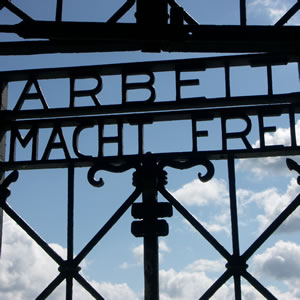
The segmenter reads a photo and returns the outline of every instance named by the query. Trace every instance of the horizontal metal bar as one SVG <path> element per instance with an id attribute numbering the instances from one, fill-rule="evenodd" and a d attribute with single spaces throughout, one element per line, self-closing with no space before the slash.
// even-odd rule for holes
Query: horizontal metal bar
<path id="1" fill-rule="evenodd" d="M 42 110 L 7 111 L 0 111 L 0 119 L 1 129 L 8 130 L 12 127 L 12 122 L 18 121 L 18 128 L 31 128 L 34 123 L 41 128 L 51 127 L 55 124 L 60 124 L 60 126 L 76 126 L 83 122 L 87 122 L 95 124 L 95 121 L 100 121 L 106 124 L 116 124 L 120 121 L 131 124 L 159 122 L 163 121 L 182 120 L 187 120 L 194 116 L 201 118 L 205 115 L 217 118 L 225 114 L 233 115 L 238 114 L 257 115 L 259 111 L 282 113 L 287 113 L 293 108 L 295 113 L 300 113 L 300 103 L 299 101 L 300 93 L 290 93 L 292 94 L 267 95 L 245 96 L 239 97 L 207 99 L 203 98 L 185 99 L 180 102 L 173 101 L 159 102 L 151 104 L 145 103 L 135 103 L 132 105 L 111 105 L 103 106 L 99 109 L 93 106 L 85 107 L 79 107 L 75 109 L 65 108 Z M 83 117 L 75 117 L 79 115 Z"/>
<path id="2" fill-rule="evenodd" d="M 24 21 L 13 26 L 8 32 L 13 32 L 26 39 L 45 39 L 50 40 L 40 44 L 38 49 L 36 42 L 29 42 L 23 45 L 11 44 L 0 44 L 0 55 L 19 55 L 49 53 L 99 52 L 107 51 L 128 51 L 139 50 L 151 52 L 163 51 L 172 52 L 217 52 L 238 53 L 261 52 L 286 53 L 290 52 L 299 53 L 300 43 L 298 38 L 300 31 L 300 26 L 255 26 L 225 25 L 185 25 L 179 26 L 169 24 L 157 27 L 151 27 L 139 26 L 133 23 L 117 23 L 113 24 L 86 22 L 62 22 L 40 21 Z"/>
<path id="3" fill-rule="evenodd" d="M 156 153 L 151 154 L 159 161 L 164 159 L 168 160 L 171 159 L 177 161 L 187 160 L 202 157 L 209 160 L 219 160 L 228 159 L 229 157 L 233 157 L 237 159 L 282 156 L 294 156 L 299 155 L 300 146 L 293 147 L 289 146 L 284 147 L 269 147 L 247 150 L 249 149 L 232 149 L 225 151 L 221 150 L 189 152 Z M 28 161 L 6 162 L 0 163 L 0 168 L 5 171 L 14 170 L 51 169 L 56 168 L 68 168 L 71 164 L 75 167 L 90 167 L 99 161 L 99 157 L 88 157 L 86 158 L 56 159 L 46 160 Z M 131 162 L 133 163 L 138 161 L 142 158 L 140 154 L 132 154 L 134 155 L 112 156 L 101 157 L 101 162 L 105 163 L 118 165 L 124 163 Z"/>
<path id="4" fill-rule="evenodd" d="M 215 68 L 245 66 L 254 66 L 281 65 L 286 65 L 287 63 L 298 62 L 300 58 L 299 53 L 295 54 L 274 54 L 267 53 L 269 54 L 258 54 L 238 55 L 222 56 L 186 59 L 169 60 L 126 63 L 88 66 L 57 68 L 53 68 L 33 69 L 13 71 L 4 71 L 0 72 L 0 80 L 9 82 L 12 81 L 24 81 L 32 78 L 39 79 L 46 79 L 69 78 L 75 76 L 96 74 L 103 75 L 118 75 L 125 71 L 131 74 L 137 72 L 149 71 L 156 72 L 172 71 L 177 70 L 202 71 L 206 69 Z M 1 53 L 1 46 L 0 48 L 0 55 Z"/>

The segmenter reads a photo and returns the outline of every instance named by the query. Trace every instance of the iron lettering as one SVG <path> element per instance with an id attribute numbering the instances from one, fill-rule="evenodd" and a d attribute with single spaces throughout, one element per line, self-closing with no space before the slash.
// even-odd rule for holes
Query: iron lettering
<path id="1" fill-rule="evenodd" d="M 79 160 L 89 162 L 96 158 L 114 157 L 119 158 L 129 154 L 127 143 L 129 134 L 132 130 L 137 132 L 134 139 L 130 138 L 130 147 L 136 150 L 130 150 L 130 156 L 138 156 L 144 154 L 144 151 L 152 151 L 152 149 L 145 149 L 145 142 L 151 138 L 144 129 L 146 125 L 148 129 L 158 127 L 155 133 L 155 139 L 163 141 L 166 137 L 160 131 L 159 126 L 162 122 L 150 122 L 142 118 L 137 123 L 124 119 L 119 115 L 113 121 L 110 116 L 105 118 L 87 117 L 77 122 L 77 126 L 65 126 L 63 120 L 56 120 L 51 127 L 44 128 L 42 123 L 33 123 L 31 127 L 24 130 L 21 122 L 14 122 L 11 128 L 9 136 L 9 163 L 20 161 L 19 157 L 23 157 L 22 153 L 27 150 L 27 162 L 49 162 L 59 160 Z M 184 129 L 184 134 L 190 142 L 186 152 L 193 153 L 217 154 L 221 156 L 230 151 L 249 153 L 257 151 L 270 151 L 270 149 L 285 149 L 286 151 L 297 148 L 296 141 L 296 130 L 290 130 L 290 142 L 285 145 L 267 144 L 266 139 L 266 134 L 274 133 L 277 129 L 276 121 L 270 126 L 265 126 L 265 120 L 274 116 L 287 117 L 291 128 L 295 128 L 295 121 L 292 106 L 290 111 L 284 114 L 276 113 L 269 114 L 268 112 L 258 110 L 257 115 L 251 117 L 244 113 L 230 115 L 224 112 L 220 117 L 208 116 L 199 117 L 192 114 L 185 117 L 184 124 L 191 124 Z M 210 139 L 215 142 L 209 148 L 202 148 L 202 144 L 205 139 Z M 89 135 L 92 139 L 87 150 L 84 140 L 84 135 Z M 107 152 L 105 148 L 111 144 L 116 150 Z M 228 126 L 233 122 L 239 122 L 239 127 Z M 208 128 L 206 122 L 212 122 L 214 129 Z M 106 133 L 113 125 L 114 133 Z M 255 134 L 256 146 L 250 137 Z M 253 130 L 254 124 L 259 130 Z M 231 145 L 234 140 L 238 145 Z M 220 131 L 219 137 L 215 132 Z M 179 150 L 174 148 L 173 153 Z M 39 146 L 39 140 L 43 142 Z M 178 138 L 175 133 L 174 139 Z M 171 148 L 168 152 L 173 152 Z"/>

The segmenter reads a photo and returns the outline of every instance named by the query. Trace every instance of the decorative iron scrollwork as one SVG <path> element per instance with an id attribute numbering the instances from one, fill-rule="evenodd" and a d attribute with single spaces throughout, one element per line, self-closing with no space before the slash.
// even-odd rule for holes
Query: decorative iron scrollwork
<path id="1" fill-rule="evenodd" d="M 297 174 L 300 174 L 300 165 L 296 162 L 293 160 L 289 158 L 287 158 L 286 161 L 287 167 L 290 168 L 288 169 L 292 171 L 293 170 L 299 173 Z M 299 177 L 298 175 L 297 180 L 298 185 L 300 185 L 300 175 Z"/>
<path id="2" fill-rule="evenodd" d="M 133 177 L 133 185 L 136 186 L 136 182 L 141 167 L 150 164 L 160 170 L 161 178 L 163 185 L 167 184 L 167 173 L 163 170 L 165 167 L 169 167 L 182 170 L 194 167 L 200 165 L 204 166 L 206 169 L 206 174 L 198 173 L 198 177 L 200 181 L 204 183 L 212 179 L 215 171 L 213 163 L 207 159 L 200 158 L 198 159 L 181 160 L 181 161 L 169 159 L 162 159 L 155 157 L 155 155 L 151 153 L 146 153 L 140 161 L 130 162 L 119 164 L 97 163 L 89 169 L 88 174 L 88 180 L 90 184 L 96 187 L 100 187 L 104 185 L 104 180 L 101 178 L 95 180 L 95 176 L 98 171 L 106 171 L 116 173 L 121 173 L 129 170 L 130 169 L 135 168 L 136 170 Z"/>
<path id="3" fill-rule="evenodd" d="M 2 184 L 0 184 L 0 202 L 3 201 L 4 201 L 9 197 L 11 193 L 9 189 L 9 185 L 12 183 L 17 181 L 19 174 L 17 170 L 15 170 L 7 176 L 4 180 Z"/>
<path id="4" fill-rule="evenodd" d="M 101 187 L 104 185 L 104 181 L 102 178 L 96 179 L 95 178 L 95 174 L 99 171 L 107 171 L 117 173 L 121 173 L 129 170 L 130 169 L 135 167 L 135 163 L 127 163 L 115 165 L 114 164 L 102 163 L 97 163 L 89 169 L 88 174 L 88 180 L 90 184 L 96 187 Z"/>
<path id="5" fill-rule="evenodd" d="M 207 159 L 199 158 L 201 159 L 193 159 L 181 161 L 173 160 L 164 160 L 160 162 L 160 164 L 163 168 L 168 166 L 174 168 L 182 170 L 185 169 L 191 168 L 199 165 L 203 165 L 206 169 L 206 174 L 202 175 L 199 171 L 198 176 L 199 180 L 204 183 L 210 180 L 211 180 L 214 175 L 215 170 L 213 165 L 212 162 Z"/>

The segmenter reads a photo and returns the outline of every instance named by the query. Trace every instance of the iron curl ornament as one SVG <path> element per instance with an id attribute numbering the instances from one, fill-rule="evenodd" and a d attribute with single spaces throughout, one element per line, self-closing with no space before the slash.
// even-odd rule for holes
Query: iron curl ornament
<path id="1" fill-rule="evenodd" d="M 97 187 L 101 187 L 104 185 L 104 181 L 101 177 L 96 180 L 96 173 L 100 171 L 106 171 L 114 173 L 122 173 L 127 171 L 131 169 L 137 169 L 133 177 L 133 185 L 136 185 L 136 181 L 138 180 L 138 175 L 141 168 L 147 166 L 151 166 L 150 171 L 154 166 L 156 171 L 160 171 L 163 180 L 164 186 L 167 182 L 167 172 L 163 170 L 165 167 L 169 167 L 181 170 L 188 169 L 197 166 L 202 165 L 207 170 L 203 175 L 200 171 L 198 174 L 198 178 L 201 182 L 205 183 L 212 179 L 214 175 L 215 171 L 213 163 L 209 160 L 201 157 L 197 158 L 187 159 L 181 160 L 160 158 L 154 154 L 149 152 L 142 156 L 140 160 L 130 161 L 121 164 L 117 164 L 102 162 L 100 161 L 94 164 L 89 170 L 87 176 L 89 182 L 92 186 Z M 152 174 L 148 174 L 151 176 Z"/>
<path id="2" fill-rule="evenodd" d="M 289 158 L 287 158 L 286 161 L 287 166 L 289 169 L 289 170 L 298 172 L 299 175 L 300 173 L 300 165 L 296 162 L 293 160 Z M 298 175 L 297 180 L 298 185 L 300 185 L 300 175 L 299 177 Z"/>
<path id="3" fill-rule="evenodd" d="M 19 176 L 19 172 L 16 170 L 15 170 L 9 174 L 4 180 L 2 184 L 0 184 L 0 203 L 3 202 L 2 204 L 4 204 L 7 198 L 10 196 L 11 192 L 9 188 L 9 185 L 12 183 L 17 181 Z"/>

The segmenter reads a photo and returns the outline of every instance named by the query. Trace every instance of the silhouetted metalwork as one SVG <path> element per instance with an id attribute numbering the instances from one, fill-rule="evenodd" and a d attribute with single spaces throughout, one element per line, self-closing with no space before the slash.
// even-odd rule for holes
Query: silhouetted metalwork
<path id="1" fill-rule="evenodd" d="M 95 52 L 122 51 L 140 51 L 157 52 L 163 51 L 172 52 L 215 52 L 242 53 L 257 52 L 298 53 L 300 46 L 298 37 L 300 31 L 299 26 L 283 26 L 293 17 L 300 7 L 298 2 L 287 11 L 273 26 L 247 25 L 246 0 L 240 0 L 240 25 L 202 25 L 189 14 L 174 0 L 168 0 L 164 1 L 128 0 L 105 22 L 71 22 L 63 20 L 63 0 L 57 0 L 56 13 L 52 21 L 35 20 L 8 0 L 2 0 L 0 9 L 6 8 L 22 20 L 19 24 L 11 25 L 0 25 L 0 32 L 14 33 L 25 39 L 40 39 L 35 41 L 0 42 L 0 55 L 18 55 L 50 53 Z M 120 23 L 118 22 L 134 5 L 136 10 L 136 23 Z"/>
<path id="2" fill-rule="evenodd" d="M 17 34 L 24 39 L 34 39 L 38 41 L 0 42 L 0 55 L 17 55 L 51 53 L 98 52 L 139 50 L 153 52 L 165 51 L 174 52 L 244 52 L 267 52 L 271 53 L 193 59 L 96 66 L 0 72 L 0 123 L 1 127 L 0 136 L 0 206 L 49 256 L 58 266 L 58 275 L 35 299 L 46 299 L 62 282 L 66 281 L 66 299 L 73 299 L 73 283 L 74 279 L 96 299 L 105 299 L 80 273 L 80 264 L 93 249 L 130 208 L 134 220 L 131 225 L 131 232 L 136 237 L 144 239 L 144 300 L 159 300 L 159 275 L 158 237 L 168 236 L 169 228 L 166 218 L 171 218 L 175 208 L 226 262 L 226 270 L 199 299 L 210 299 L 222 285 L 233 277 L 235 299 L 242 299 L 241 278 L 246 279 L 266 300 L 277 298 L 248 271 L 248 261 L 295 210 L 299 205 L 299 194 L 242 254 L 240 249 L 235 172 L 235 161 L 240 158 L 248 158 L 274 156 L 291 156 L 299 154 L 295 128 L 295 114 L 300 112 L 299 92 L 280 94 L 273 91 L 273 66 L 299 63 L 300 42 L 298 38 L 300 31 L 299 26 L 284 26 L 300 8 L 299 0 L 272 26 L 247 26 L 246 0 L 240 0 L 240 25 L 201 25 L 174 0 L 159 1 L 128 0 L 105 22 L 67 22 L 63 20 L 63 0 L 57 0 L 54 21 L 35 20 L 8 0 L 1 0 L 0 9 L 7 9 L 22 21 L 14 25 L 0 25 L 0 32 Z M 36 233 L 8 203 L 10 193 L 9 186 L 18 179 L 18 169 L 66 168 L 68 172 L 67 221 L 67 259 L 65 260 Z M 205 173 L 198 172 L 199 181 L 208 182 L 213 178 L 215 170 L 212 160 L 225 160 L 227 164 L 233 251 L 229 252 L 167 189 L 167 167 L 182 170 L 198 166 L 205 169 Z M 88 167 L 87 181 L 94 187 L 104 186 L 104 181 L 97 173 L 103 171 L 122 173 L 133 169 L 133 191 L 115 212 L 82 249 L 75 256 L 74 251 L 74 194 L 75 170 L 80 167 Z M 167 121 L 189 120 L 191 127 L 191 150 L 186 152 L 144 153 L 144 125 Z M 231 69 L 238 66 L 265 67 L 267 88 L 265 95 L 232 96 Z M 181 88 L 200 85 L 199 80 L 194 78 L 182 79 L 182 73 L 188 71 L 204 71 L 216 68 L 223 69 L 224 96 L 207 99 L 199 94 L 185 99 Z M 69 106 L 61 108 L 50 107 L 40 85 L 39 80 L 67 78 L 69 92 Z M 264 117 L 287 115 L 290 128 L 290 145 L 266 146 L 265 134 L 276 130 L 276 126 L 265 126 Z M 197 126 L 201 121 L 220 119 L 221 149 L 201 149 L 198 140 L 210 134 Z M 102 76 L 120 75 L 121 103 L 105 105 L 98 96 L 103 88 Z M 175 98 L 157 102 L 155 86 L 157 78 L 155 73 L 169 71 L 175 73 L 172 87 L 175 91 Z M 93 156 L 81 152 L 79 138 L 82 131 L 96 127 L 98 133 L 97 154 Z M 138 127 L 137 153 L 124 155 L 123 135 L 124 124 Z M 7 110 L 7 86 L 9 82 L 25 81 L 25 85 L 14 107 Z M 257 117 L 260 146 L 254 149 L 247 137 L 252 129 L 251 116 Z M 76 90 L 76 82 L 82 79 L 93 79 L 96 83 L 93 89 Z M 51 133 L 41 154 L 38 144 L 41 131 L 46 128 L 50 129 Z M 131 102 L 129 91 L 147 90 L 148 98 Z M 27 149 L 31 143 L 30 159 L 18 160 L 16 145 Z M 136 6 L 136 22 L 124 24 L 118 21 Z M 228 121 L 237 119 L 242 121 L 245 126 L 234 131 L 228 131 Z M 103 149 L 106 144 L 116 144 L 117 154 L 106 156 Z M 104 136 L 103 132 L 106 125 L 112 124 L 117 127 L 115 136 Z M 300 165 L 290 158 L 286 160 L 288 169 L 300 173 Z M 22 109 L 29 99 L 40 103 L 41 109 Z M 93 105 L 87 106 L 77 106 L 78 98 L 88 97 Z M 242 147 L 230 150 L 227 143 L 232 140 L 240 140 Z M 64 127 L 74 128 L 68 143 L 63 132 Z M 51 151 L 60 149 L 64 157 L 51 159 Z M 136 75 L 143 75 L 147 80 L 132 82 L 129 78 Z M 5 138 L 8 145 L 7 157 L 4 157 Z M 158 195 L 163 196 L 165 202 L 158 202 Z M 21 133 L 22 129 L 28 129 L 24 137 Z M 11 171 L 4 179 L 4 171 Z"/>

